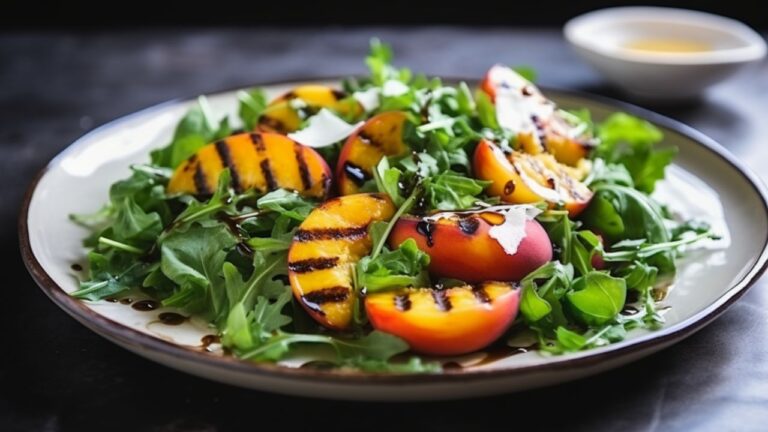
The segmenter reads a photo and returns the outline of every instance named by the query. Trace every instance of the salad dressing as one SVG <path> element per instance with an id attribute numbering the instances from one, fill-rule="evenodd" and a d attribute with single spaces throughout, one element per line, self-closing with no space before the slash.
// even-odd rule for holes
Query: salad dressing
<path id="1" fill-rule="evenodd" d="M 700 53 L 714 50 L 713 46 L 708 43 L 691 39 L 677 38 L 646 37 L 631 40 L 623 44 L 624 48 L 635 51 L 671 54 Z"/>

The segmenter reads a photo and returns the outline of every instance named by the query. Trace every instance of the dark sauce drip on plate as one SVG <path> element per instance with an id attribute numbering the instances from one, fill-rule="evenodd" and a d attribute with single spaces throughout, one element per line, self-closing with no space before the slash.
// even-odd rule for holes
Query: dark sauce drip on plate
<path id="1" fill-rule="evenodd" d="M 220 343 L 220 338 L 218 335 L 211 334 L 207 335 L 206 335 L 201 338 L 201 347 L 206 348 L 213 344 L 217 344 Z"/>
<path id="2" fill-rule="evenodd" d="M 124 305 L 130 305 L 132 302 L 133 304 L 133 299 L 129 297 L 125 297 L 120 299 L 119 298 L 119 302 Z"/>
<path id="3" fill-rule="evenodd" d="M 75 271 L 79 272 L 83 270 L 83 268 L 80 264 L 76 263 L 74 264 L 72 264 L 71 267 L 72 270 Z"/>
<path id="4" fill-rule="evenodd" d="M 189 317 L 173 312 L 162 312 L 158 317 L 161 323 L 168 325 L 174 326 L 179 325 L 183 323 L 189 319 Z"/>
<path id="5" fill-rule="evenodd" d="M 157 309 L 161 307 L 160 303 L 154 300 L 141 300 L 133 303 L 131 307 L 136 310 L 141 311 L 151 311 Z"/>
<path id="6" fill-rule="evenodd" d="M 526 353 L 538 349 L 538 344 L 534 344 L 526 347 L 512 347 L 505 344 L 498 344 L 492 346 L 485 350 L 488 355 L 478 363 L 472 366 L 481 366 L 491 364 L 512 356 Z"/>

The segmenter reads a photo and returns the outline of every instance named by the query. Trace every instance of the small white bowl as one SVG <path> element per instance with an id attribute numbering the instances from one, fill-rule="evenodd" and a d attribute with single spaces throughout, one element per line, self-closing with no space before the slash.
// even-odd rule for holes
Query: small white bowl
<path id="1" fill-rule="evenodd" d="M 583 58 L 603 74 L 607 79 L 635 97 L 651 100 L 679 100 L 697 97 L 708 87 L 732 75 L 744 65 L 761 60 L 766 54 L 766 43 L 760 35 L 743 23 L 716 15 L 690 10 L 659 7 L 618 7 L 595 11 L 574 18 L 565 25 L 564 33 L 567 40 Z M 684 52 L 672 52 L 640 50 L 626 46 L 633 42 L 650 39 L 680 41 L 707 46 L 707 50 Z"/>

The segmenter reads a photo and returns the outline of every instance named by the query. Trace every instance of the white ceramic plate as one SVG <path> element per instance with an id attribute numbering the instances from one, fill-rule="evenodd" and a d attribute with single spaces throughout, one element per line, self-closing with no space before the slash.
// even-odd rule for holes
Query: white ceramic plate
<path id="1" fill-rule="evenodd" d="M 462 365 L 437 375 L 385 375 L 300 368 L 300 359 L 281 365 L 247 363 L 222 354 L 220 348 L 207 335 L 213 334 L 204 323 L 191 318 L 175 326 L 164 323 L 175 311 L 159 309 L 138 310 L 140 295 L 129 304 L 118 302 L 80 302 L 66 294 L 76 289 L 80 273 L 71 266 L 85 261 L 81 240 L 87 232 L 68 221 L 68 214 L 96 211 L 106 201 L 109 184 L 129 174 L 129 165 L 148 161 L 148 151 L 167 143 L 175 125 L 193 101 L 173 101 L 118 119 L 84 136 L 48 164 L 29 189 L 18 224 L 23 258 L 34 279 L 54 302 L 81 323 L 110 340 L 138 354 L 168 366 L 217 381 L 266 391 L 318 397 L 369 400 L 441 399 L 488 395 L 537 387 L 588 376 L 641 358 L 683 339 L 713 320 L 745 292 L 764 270 L 768 256 L 768 209 L 765 189 L 759 181 L 714 141 L 679 123 L 638 108 L 605 99 L 559 91 L 546 92 L 563 107 L 588 107 L 597 120 L 620 109 L 653 121 L 665 132 L 665 143 L 679 147 L 680 153 L 659 191 L 675 210 L 711 220 L 725 238 L 693 252 L 681 264 L 677 281 L 665 300 L 667 325 L 659 331 L 634 331 L 626 341 L 594 350 L 562 356 L 544 356 L 534 351 L 520 354 L 482 353 L 454 360 Z M 237 100 L 233 91 L 209 96 L 214 113 L 235 115 Z M 296 83 L 265 86 L 270 97 L 285 91 Z"/>

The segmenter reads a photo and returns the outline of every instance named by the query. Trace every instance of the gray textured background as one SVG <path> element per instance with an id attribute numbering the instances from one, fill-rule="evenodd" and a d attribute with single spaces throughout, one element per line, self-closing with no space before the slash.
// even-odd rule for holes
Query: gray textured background
<path id="1" fill-rule="evenodd" d="M 326 425 L 341 430 L 420 428 L 424 430 L 480 430 L 501 424 L 512 430 L 527 422 L 544 429 L 652 431 L 657 430 L 766 430 L 768 426 L 768 283 L 764 280 L 717 321 L 689 339 L 654 356 L 603 375 L 547 389 L 471 401 L 389 405 L 308 400 L 257 393 L 208 382 L 154 364 L 118 348 L 84 328 L 54 306 L 27 275 L 18 255 L 15 225 L 23 190 L 47 161 L 83 133 L 110 120 L 165 100 L 273 80 L 362 73 L 368 37 L 376 35 L 394 45 L 398 63 L 429 74 L 478 77 L 494 62 L 535 66 L 542 84 L 617 96 L 565 46 L 557 29 L 523 30 L 460 28 L 325 28 L 286 30 L 276 29 L 133 31 L 81 34 L 0 34 L 0 209 L 3 258 L 2 347 L 0 351 L 0 430 L 85 430 L 88 426 L 103 430 L 210 431 L 263 428 L 263 418 L 275 418 L 293 428 Z M 765 62 L 715 90 L 698 103 L 682 107 L 651 107 L 689 124 L 715 138 L 763 176 L 768 175 L 768 76 Z"/>

